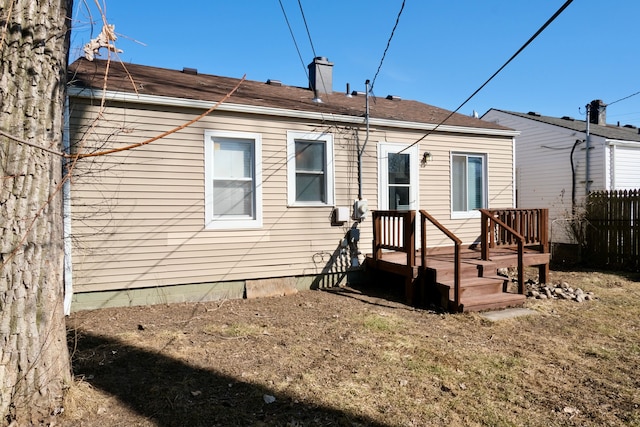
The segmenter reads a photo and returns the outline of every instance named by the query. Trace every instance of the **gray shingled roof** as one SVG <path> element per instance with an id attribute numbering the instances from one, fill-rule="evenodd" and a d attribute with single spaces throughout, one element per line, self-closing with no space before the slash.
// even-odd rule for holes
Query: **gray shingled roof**
<path id="1" fill-rule="evenodd" d="M 175 70 L 111 61 L 109 67 L 107 90 L 134 94 L 133 81 L 138 94 L 172 97 L 215 102 L 222 99 L 241 79 L 203 74 L 196 74 Z M 284 85 L 276 85 L 246 80 L 226 103 L 267 107 L 360 117 L 364 117 L 365 107 L 364 95 L 349 97 L 339 91 L 322 97 L 323 103 L 313 103 L 313 93 L 310 89 Z M 377 97 L 370 99 L 370 117 L 375 118 L 437 125 L 449 115 L 450 111 L 412 100 L 397 100 Z M 80 58 L 69 66 L 69 83 L 76 87 L 84 87 L 98 90 L 103 89 L 107 61 L 103 60 L 90 61 Z M 454 114 L 444 123 L 449 126 L 455 126 L 484 129 L 509 130 L 509 128 L 461 114 Z"/>
<path id="2" fill-rule="evenodd" d="M 612 125 L 602 125 L 590 124 L 589 128 L 590 134 L 603 137 L 608 139 L 626 141 L 635 141 L 640 142 L 640 136 L 639 129 L 635 127 L 631 127 Z M 505 110 L 495 109 L 493 110 L 520 117 L 581 132 L 586 132 L 586 124 L 584 120 L 577 120 L 567 117 L 560 118 L 540 115 L 536 113 L 523 113 L 507 111 Z"/>

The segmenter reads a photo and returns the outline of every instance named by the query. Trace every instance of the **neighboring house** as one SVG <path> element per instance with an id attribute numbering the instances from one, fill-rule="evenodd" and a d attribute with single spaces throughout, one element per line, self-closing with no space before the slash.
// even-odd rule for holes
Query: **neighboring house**
<path id="1" fill-rule="evenodd" d="M 324 58 L 316 58 L 309 66 L 311 88 L 291 87 L 273 79 L 266 82 L 246 81 L 219 108 L 197 122 L 140 147 L 101 156 L 83 158 L 72 164 L 74 178 L 66 208 L 71 212 L 73 249 L 66 254 L 72 269 L 73 309 L 183 301 L 199 301 L 278 294 L 341 284 L 350 279 L 349 273 L 359 271 L 366 254 L 371 252 L 372 224 L 366 209 L 426 209 L 467 244 L 476 242 L 481 231 L 477 207 L 514 207 L 514 131 L 502 126 L 399 97 L 370 98 L 364 92 L 332 92 L 332 65 Z M 98 152 L 143 142 L 187 123 L 221 100 L 241 79 L 202 74 L 187 68 L 181 71 L 99 60 L 91 62 L 81 59 L 70 65 L 69 132 L 73 152 Z M 430 244 L 448 244 L 441 235 L 430 238 Z"/>
<path id="2" fill-rule="evenodd" d="M 628 125 L 606 125 L 606 106 L 599 100 L 594 100 L 587 107 L 589 121 L 575 119 L 567 116 L 560 118 L 544 116 L 534 112 L 522 113 L 491 109 L 482 116 L 483 120 L 515 129 L 520 133 L 516 138 L 516 204 L 518 208 L 548 207 L 552 243 L 575 243 L 567 230 L 567 223 L 584 206 L 585 198 L 589 191 L 635 189 L 640 188 L 640 136 L 638 128 Z"/>

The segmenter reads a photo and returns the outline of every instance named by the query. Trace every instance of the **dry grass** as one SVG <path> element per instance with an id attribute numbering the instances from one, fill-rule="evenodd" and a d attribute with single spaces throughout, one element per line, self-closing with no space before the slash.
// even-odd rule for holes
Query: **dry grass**
<path id="1" fill-rule="evenodd" d="M 74 354 L 74 370 L 78 379 L 70 392 L 62 425 L 94 426 L 271 425 L 294 426 L 330 425 L 421 426 L 640 426 L 640 275 L 626 276 L 601 272 L 552 272 L 552 281 L 568 281 L 572 286 L 595 292 L 598 300 L 585 303 L 529 300 L 526 305 L 539 315 L 492 322 L 476 314 L 451 315 L 415 309 L 347 289 L 337 292 L 310 291 L 283 298 L 227 301 L 223 304 L 176 305 L 103 310 L 77 313 L 68 320 L 73 346 L 78 346 Z M 265 395 L 275 397 L 275 403 L 265 403 Z"/>

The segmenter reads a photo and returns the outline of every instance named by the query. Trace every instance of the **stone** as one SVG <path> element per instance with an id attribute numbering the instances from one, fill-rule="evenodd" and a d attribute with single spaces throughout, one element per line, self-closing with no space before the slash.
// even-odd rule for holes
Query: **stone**
<path id="1" fill-rule="evenodd" d="M 559 282 L 555 284 L 540 284 L 539 282 L 528 279 L 526 283 L 526 294 L 529 298 L 542 299 L 556 299 L 571 300 L 580 303 L 587 301 L 591 301 L 595 299 L 595 294 L 592 292 L 586 292 L 580 288 L 574 288 L 567 282 Z"/>

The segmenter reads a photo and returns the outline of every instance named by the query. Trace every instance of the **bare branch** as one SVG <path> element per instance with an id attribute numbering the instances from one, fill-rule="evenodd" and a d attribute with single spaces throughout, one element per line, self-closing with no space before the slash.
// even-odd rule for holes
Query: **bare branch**
<path id="1" fill-rule="evenodd" d="M 44 151 L 52 154 L 60 156 L 65 157 L 64 153 L 49 149 L 50 148 L 43 147 L 25 140 L 9 134 L 1 130 L 0 131 L 0 135 L 1 135 L 9 139 L 25 145 L 27 145 Z"/>

